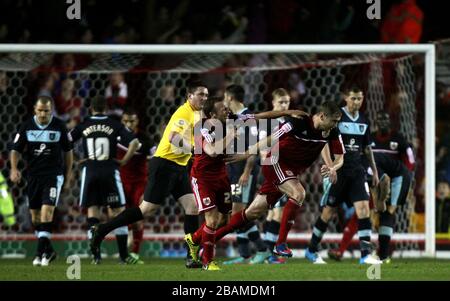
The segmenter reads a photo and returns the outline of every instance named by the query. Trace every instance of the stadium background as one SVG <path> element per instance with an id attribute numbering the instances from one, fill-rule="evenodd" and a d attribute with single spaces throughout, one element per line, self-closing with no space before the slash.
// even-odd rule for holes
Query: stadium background
<path id="1" fill-rule="evenodd" d="M 423 232 L 424 197 L 420 187 L 423 182 L 423 137 L 424 133 L 423 60 L 420 56 L 353 55 L 339 56 L 310 54 L 306 55 L 128 55 L 122 54 L 106 55 L 40 54 L 2 54 L 0 61 L 0 166 L 5 177 L 9 176 L 8 165 L 8 146 L 19 124 L 30 115 L 33 101 L 37 95 L 46 93 L 58 99 L 65 93 L 71 94 L 73 107 L 56 113 L 67 120 L 69 128 L 85 116 L 89 98 L 106 92 L 122 75 L 128 91 L 122 95 L 127 104 L 140 109 L 143 128 L 157 140 L 167 119 L 184 100 L 186 81 L 197 76 L 207 82 L 212 94 L 220 94 L 228 83 L 243 84 L 246 90 L 246 100 L 251 109 L 258 111 L 270 109 L 270 91 L 281 86 L 287 87 L 293 99 L 293 107 L 309 108 L 328 98 L 339 100 L 339 90 L 355 81 L 363 87 L 367 96 L 364 109 L 372 119 L 376 111 L 382 108 L 400 116 L 396 125 L 414 144 L 418 160 L 415 192 L 409 199 L 408 205 L 397 217 L 400 222 L 398 230 L 404 232 Z M 81 22 L 72 23 L 64 17 L 66 7 L 62 4 L 39 3 L 32 1 L 14 2 L 4 1 L 2 12 L 20 9 L 21 27 L 14 26 L 18 21 L 7 16 L 3 18 L 1 42 L 104 43 L 348 43 L 379 42 L 379 29 L 366 19 L 367 6 L 349 1 L 330 1 L 333 5 L 324 10 L 321 1 L 260 1 L 250 4 L 230 1 L 228 7 L 220 1 L 205 5 L 190 1 L 175 2 L 133 1 L 126 5 L 114 5 L 99 1 L 89 1 L 82 9 L 84 15 Z M 150 256 L 178 256 L 183 245 L 171 234 L 182 233 L 182 209 L 172 199 L 168 199 L 165 205 L 156 216 L 146 220 L 146 236 L 157 241 L 145 244 L 142 254 Z M 78 206 L 79 170 L 75 165 L 75 177 L 70 193 L 62 197 L 56 216 L 55 240 L 71 240 L 64 252 L 88 254 L 87 245 L 85 241 L 86 219 Z M 31 254 L 29 239 L 33 237 L 22 184 L 11 191 L 15 204 L 17 224 L 11 227 L 2 224 L 0 239 L 0 255 L 4 257 Z M 447 132 L 449 83 L 448 79 L 449 43 L 441 40 L 438 44 L 438 115 L 437 139 Z M 310 185 L 310 196 L 297 220 L 294 232 L 308 233 L 318 211 L 317 204 L 321 192 L 319 171 L 315 168 L 303 180 Z M 425 14 L 422 42 L 450 37 L 439 25 L 439 16 L 431 18 L 431 7 L 424 1 L 417 1 Z M 328 13 L 342 24 L 349 16 L 351 10 L 353 15 L 346 28 L 337 31 L 325 26 L 317 16 Z M 383 17 L 395 1 L 382 1 Z M 400 243 L 397 247 L 408 249 L 421 247 L 414 243 Z M 151 12 L 159 16 L 153 24 L 148 24 Z M 339 222 L 334 220 L 332 232 L 341 231 Z M 112 97 L 121 107 L 124 99 Z M 35 15 L 43 16 L 44 22 L 38 22 Z M 148 10 L 133 17 L 144 6 Z M 218 27 L 213 26 L 215 18 L 221 21 Z M 448 248 L 442 235 L 442 248 Z M 275 26 L 278 19 L 284 26 Z"/>

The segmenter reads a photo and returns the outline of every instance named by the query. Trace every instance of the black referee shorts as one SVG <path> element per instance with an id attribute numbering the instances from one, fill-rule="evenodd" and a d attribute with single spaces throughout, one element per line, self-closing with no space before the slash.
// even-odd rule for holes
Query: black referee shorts
<path id="1" fill-rule="evenodd" d="M 27 188 L 28 204 L 30 209 L 36 210 L 41 209 L 41 205 L 46 205 L 57 206 L 59 198 L 64 181 L 64 175 L 49 175 L 47 176 L 29 176 L 27 179 Z"/>
<path id="2" fill-rule="evenodd" d="M 144 194 L 144 200 L 156 204 L 162 204 L 167 196 L 172 195 L 176 200 L 185 195 L 192 193 L 190 182 L 189 184 L 188 170 L 187 166 L 182 166 L 168 160 L 158 157 L 153 157 L 149 163 L 149 172 L 148 179 Z"/>

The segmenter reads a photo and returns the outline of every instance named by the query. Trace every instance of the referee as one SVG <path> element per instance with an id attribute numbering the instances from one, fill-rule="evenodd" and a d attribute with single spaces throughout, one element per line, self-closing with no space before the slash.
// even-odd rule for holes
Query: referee
<path id="1" fill-rule="evenodd" d="M 119 227 L 134 223 L 148 216 L 154 215 L 169 194 L 181 203 L 185 211 L 184 226 L 185 233 L 191 233 L 196 231 L 198 227 L 198 211 L 189 181 L 187 164 L 191 156 L 194 143 L 194 124 L 201 119 L 200 114 L 204 103 L 208 97 L 208 89 L 202 84 L 197 82 L 190 85 L 187 92 L 187 100 L 184 105 L 180 106 L 171 117 L 154 156 L 149 163 L 149 173 L 143 201 L 139 207 L 127 209 L 108 222 L 92 227 L 92 236 L 90 246 L 93 254 L 99 253 L 101 242 L 108 233 Z M 191 258 L 188 251 L 186 262 L 186 268 L 200 268 L 201 265 L 196 258 Z"/>

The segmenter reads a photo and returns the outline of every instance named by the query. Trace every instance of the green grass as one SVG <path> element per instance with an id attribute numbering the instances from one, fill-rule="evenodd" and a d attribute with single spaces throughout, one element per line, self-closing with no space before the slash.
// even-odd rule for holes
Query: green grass
<path id="1" fill-rule="evenodd" d="M 271 280 L 291 280 L 295 281 L 312 280 L 368 280 L 366 273 L 368 266 L 359 265 L 356 260 L 345 260 L 341 262 L 330 262 L 326 265 L 313 265 L 302 259 L 291 259 L 287 264 L 277 265 L 262 264 L 258 265 L 245 265 L 223 266 L 221 271 L 203 271 L 199 269 L 191 270 L 185 269 L 183 259 L 147 259 L 144 265 L 118 265 L 115 259 L 104 260 L 102 264 L 97 266 L 91 265 L 89 260 L 83 259 L 81 263 L 81 280 L 105 280 L 109 281 L 122 280 L 162 280 L 185 281 L 202 281 L 225 280 L 231 281 L 246 280 L 264 281 Z M 390 265 L 381 265 L 381 280 L 450 280 L 450 260 L 418 259 L 394 259 Z M 0 280 L 67 280 L 66 271 L 69 266 L 63 259 L 58 259 L 47 267 L 34 267 L 30 264 L 32 260 L 28 259 L 0 259 Z"/>

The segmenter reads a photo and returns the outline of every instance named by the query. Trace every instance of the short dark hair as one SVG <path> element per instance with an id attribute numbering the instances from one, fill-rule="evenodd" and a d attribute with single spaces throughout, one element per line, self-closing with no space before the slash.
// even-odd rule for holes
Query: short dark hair
<path id="1" fill-rule="evenodd" d="M 341 115 L 342 113 L 339 106 L 338 105 L 335 101 L 331 101 L 330 100 L 326 101 L 320 105 L 317 112 L 322 112 L 327 116 Z"/>
<path id="2" fill-rule="evenodd" d="M 135 108 L 131 107 L 125 107 L 125 108 L 122 115 L 134 115 L 138 116 L 139 115 L 137 110 Z"/>
<path id="3" fill-rule="evenodd" d="M 351 92 L 356 93 L 363 92 L 363 90 L 358 86 L 356 85 L 352 85 L 348 87 L 344 90 L 344 94 L 347 95 L 349 95 Z"/>
<path id="4" fill-rule="evenodd" d="M 223 99 L 222 97 L 209 97 L 205 102 L 203 106 L 203 111 L 204 113 L 207 118 L 211 118 L 213 112 L 214 113 L 215 111 L 215 104 L 224 100 Z"/>
<path id="5" fill-rule="evenodd" d="M 191 94 L 195 93 L 198 88 L 203 87 L 207 87 L 203 82 L 196 80 L 197 81 L 192 81 L 188 83 L 187 92 L 187 94 Z"/>
<path id="6" fill-rule="evenodd" d="M 225 92 L 235 99 L 236 100 L 240 102 L 244 102 L 245 91 L 243 87 L 239 85 L 233 84 L 227 87 L 226 86 Z"/>
<path id="7" fill-rule="evenodd" d="M 54 102 L 52 98 L 52 97 L 44 95 L 39 95 L 41 96 L 38 96 L 35 102 L 35 106 L 38 102 L 41 102 L 43 104 L 47 104 L 49 103 L 52 107 Z"/>
<path id="8" fill-rule="evenodd" d="M 91 109 L 95 111 L 96 112 L 102 112 L 106 110 L 107 108 L 107 102 L 105 97 L 101 96 L 97 96 L 93 98 L 90 104 Z"/>

